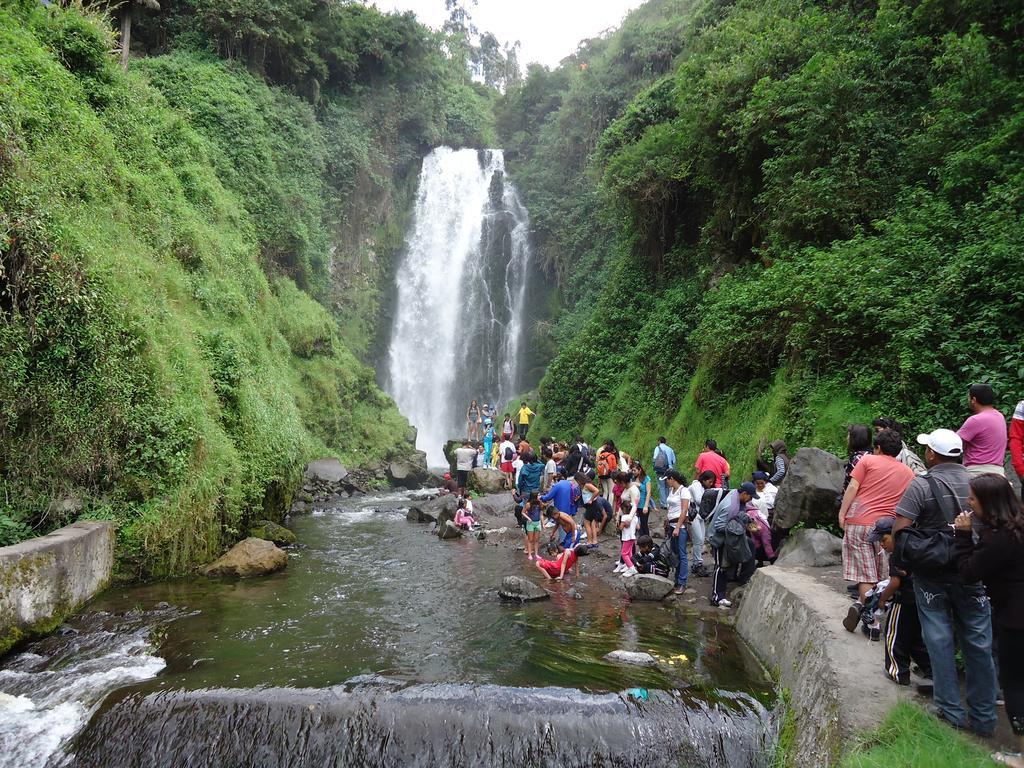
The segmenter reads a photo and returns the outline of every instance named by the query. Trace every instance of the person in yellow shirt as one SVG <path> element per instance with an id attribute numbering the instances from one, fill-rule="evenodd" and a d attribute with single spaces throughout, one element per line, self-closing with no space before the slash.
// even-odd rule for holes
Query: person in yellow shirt
<path id="1" fill-rule="evenodd" d="M 518 432 L 521 440 L 525 440 L 529 427 L 530 418 L 536 415 L 528 406 L 524 400 L 521 404 L 518 414 Z"/>

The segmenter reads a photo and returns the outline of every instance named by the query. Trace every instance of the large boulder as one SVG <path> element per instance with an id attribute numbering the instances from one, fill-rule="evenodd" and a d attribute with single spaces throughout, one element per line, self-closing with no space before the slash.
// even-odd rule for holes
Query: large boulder
<path id="1" fill-rule="evenodd" d="M 445 540 L 458 539 L 463 535 L 464 530 L 455 524 L 453 520 L 446 520 L 442 523 L 439 523 L 437 530 L 438 539 Z"/>
<path id="2" fill-rule="evenodd" d="M 792 459 L 786 476 L 779 489 L 775 502 L 773 524 L 774 528 L 786 530 L 801 522 L 812 524 L 824 524 L 834 520 L 836 510 L 835 505 L 836 497 L 841 494 L 845 477 L 843 464 L 839 458 L 832 454 L 817 448 L 800 448 Z"/>
<path id="3" fill-rule="evenodd" d="M 457 496 L 446 494 L 425 500 L 414 501 L 409 508 L 407 519 L 414 522 L 435 522 L 439 520 L 439 515 L 446 510 L 452 514 L 448 519 L 453 519 L 457 503 Z"/>
<path id="4" fill-rule="evenodd" d="M 308 463 L 305 473 L 306 479 L 315 483 L 326 484 L 339 484 L 348 477 L 349 473 L 347 469 L 335 458 L 325 458 Z"/>
<path id="5" fill-rule="evenodd" d="M 395 486 L 413 489 L 421 487 L 430 478 L 427 466 L 426 454 L 421 451 L 411 451 L 408 456 L 393 459 L 387 463 L 386 475 L 390 483 Z"/>
<path id="6" fill-rule="evenodd" d="M 269 520 L 258 520 L 250 527 L 249 536 L 273 542 L 278 546 L 285 546 L 296 543 L 296 536 L 292 531 L 285 527 Z"/>
<path id="7" fill-rule="evenodd" d="M 477 468 L 470 471 L 468 483 L 469 489 L 484 494 L 493 494 L 500 493 L 504 488 L 504 477 L 503 473 L 496 469 L 482 468 Z"/>
<path id="8" fill-rule="evenodd" d="M 234 545 L 229 551 L 202 570 L 204 575 L 213 577 L 220 576 L 249 577 L 272 573 L 287 567 L 288 555 L 280 549 L 271 541 L 250 537 Z"/>
<path id="9" fill-rule="evenodd" d="M 669 579 L 651 574 L 640 574 L 628 578 L 625 583 L 625 589 L 631 600 L 642 601 L 661 601 L 674 590 L 674 583 Z"/>
<path id="10" fill-rule="evenodd" d="M 825 530 L 819 529 L 802 529 L 792 533 L 784 542 L 775 565 L 779 567 L 793 567 L 798 566 L 825 567 L 837 565 L 842 562 L 842 540 Z"/>
<path id="11" fill-rule="evenodd" d="M 551 596 L 544 588 L 525 578 L 517 576 L 505 576 L 502 581 L 499 591 L 499 596 L 503 599 L 512 601 L 527 602 L 547 599 Z"/>

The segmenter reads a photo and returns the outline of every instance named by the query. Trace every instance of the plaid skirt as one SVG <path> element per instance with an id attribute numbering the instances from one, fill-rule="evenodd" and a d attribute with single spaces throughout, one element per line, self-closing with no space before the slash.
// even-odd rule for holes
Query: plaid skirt
<path id="1" fill-rule="evenodd" d="M 880 544 L 869 543 L 867 538 L 874 526 L 847 524 L 844 532 L 842 552 L 843 576 L 845 580 L 860 583 L 876 583 L 888 577 L 888 558 Z"/>

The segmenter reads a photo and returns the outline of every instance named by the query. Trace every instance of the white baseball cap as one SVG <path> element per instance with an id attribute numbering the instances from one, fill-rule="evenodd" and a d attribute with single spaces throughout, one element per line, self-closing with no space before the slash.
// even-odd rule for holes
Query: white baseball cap
<path id="1" fill-rule="evenodd" d="M 935 453 L 947 457 L 960 457 L 963 453 L 963 445 L 962 440 L 956 432 L 948 429 L 937 429 L 932 432 L 918 435 L 917 442 L 932 449 Z"/>

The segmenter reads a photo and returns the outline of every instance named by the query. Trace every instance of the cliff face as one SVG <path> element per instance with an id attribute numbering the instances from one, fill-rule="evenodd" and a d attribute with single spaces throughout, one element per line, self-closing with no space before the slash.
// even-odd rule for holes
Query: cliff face
<path id="1" fill-rule="evenodd" d="M 131 578 L 184 573 L 245 532 L 250 519 L 282 512 L 307 460 L 332 453 L 351 466 L 381 467 L 384 461 L 411 457 L 410 426 L 375 383 L 373 370 L 358 359 L 370 353 L 384 274 L 380 250 L 401 226 L 394 201 L 424 139 L 395 124 L 388 131 L 371 132 L 374 110 L 389 111 L 388 102 L 339 97 L 313 105 L 233 64 L 188 51 L 132 61 L 127 74 L 115 65 L 109 20 L 73 9 L 45 8 L 28 3 L 0 12 L 0 330 L 0 482 L 0 543 L 9 543 L 83 517 L 117 521 L 120 573 Z"/>

